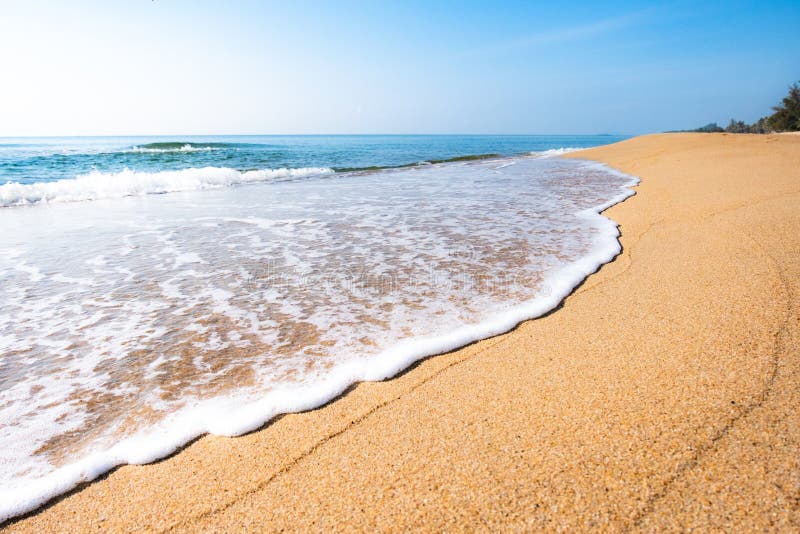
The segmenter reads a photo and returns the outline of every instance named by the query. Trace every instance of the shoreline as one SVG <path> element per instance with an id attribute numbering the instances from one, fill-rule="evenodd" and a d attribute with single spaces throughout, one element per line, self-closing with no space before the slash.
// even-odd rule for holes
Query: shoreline
<path id="1" fill-rule="evenodd" d="M 205 436 L 155 465 L 125 466 L 32 514 L 6 524 L 10 530 L 101 527 L 105 529 L 291 528 L 321 528 L 344 524 L 358 528 L 451 528 L 455 526 L 602 528 L 720 526 L 707 509 L 695 507 L 680 515 L 683 494 L 697 494 L 704 481 L 687 482 L 715 450 L 742 430 L 740 422 L 765 406 L 776 383 L 798 372 L 795 365 L 757 356 L 765 353 L 781 355 L 797 341 L 796 311 L 790 306 L 796 283 L 782 269 L 800 277 L 791 249 L 798 241 L 797 195 L 800 188 L 800 139 L 790 136 L 727 136 L 723 134 L 669 134 L 643 137 L 565 155 L 596 160 L 642 179 L 635 196 L 603 213 L 621 226 L 623 253 L 587 279 L 553 311 L 503 334 L 417 363 L 389 381 L 354 385 L 341 397 L 313 411 L 281 416 L 259 431 L 234 439 Z M 764 498 L 766 487 L 742 493 L 763 505 L 743 514 L 735 525 L 758 526 L 766 518 L 772 528 L 797 524 L 790 497 Z M 716 478 L 744 485 L 763 482 L 764 476 L 736 477 L 733 450 L 720 464 Z M 782 487 L 791 488 L 798 471 L 789 454 L 771 453 L 763 458 L 783 468 Z M 753 232 L 782 255 L 741 234 L 725 217 L 753 219 Z M 731 501 L 709 491 L 710 510 L 731 513 Z M 797 452 L 796 414 L 781 439 Z M 771 178 L 769 184 L 752 184 L 757 177 Z"/>
<path id="2" fill-rule="evenodd" d="M 593 201 L 603 203 L 592 206 L 584 204 L 574 218 L 596 233 L 581 255 L 549 271 L 541 283 L 542 289 L 524 300 L 507 301 L 505 307 L 482 317 L 479 321 L 436 332 L 391 345 L 370 359 L 345 364 L 305 386 L 274 390 L 256 400 L 240 399 L 235 409 L 227 408 L 232 402 L 229 398 L 213 418 L 206 415 L 215 408 L 216 399 L 174 412 L 164 419 L 106 448 L 96 448 L 89 454 L 84 454 L 33 481 L 24 482 L 10 481 L 10 487 L 0 491 L 0 523 L 7 518 L 22 516 L 105 474 L 121 465 L 146 465 L 166 458 L 201 436 L 211 434 L 230 437 L 242 435 L 262 428 L 277 416 L 311 410 L 326 404 L 357 383 L 390 379 L 419 360 L 458 349 L 474 342 L 508 332 L 521 322 L 538 317 L 552 310 L 590 274 L 620 253 L 617 224 L 599 213 L 634 194 L 632 187 L 638 184 L 638 179 L 611 169 L 604 165 L 585 161 L 559 164 L 551 157 L 511 157 L 501 167 L 543 159 L 551 160 L 557 166 L 569 165 L 575 170 L 579 169 L 614 176 L 614 186 Z M 494 163 L 505 161 L 493 159 Z"/>

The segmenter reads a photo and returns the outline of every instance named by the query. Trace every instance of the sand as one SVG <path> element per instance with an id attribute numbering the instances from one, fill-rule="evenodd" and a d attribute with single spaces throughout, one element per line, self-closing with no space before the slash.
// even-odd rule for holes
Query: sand
<path id="1" fill-rule="evenodd" d="M 647 136 L 570 155 L 604 162 L 643 179 L 636 196 L 605 212 L 621 224 L 623 254 L 592 276 L 551 315 L 524 323 L 510 333 L 425 361 L 392 381 L 362 384 L 321 409 L 282 417 L 258 432 L 239 438 L 203 437 L 169 459 L 152 465 L 123 467 L 8 527 L 10 531 L 251 530 L 547 530 L 760 529 L 799 530 L 800 519 L 800 137 L 770 135 L 668 134 Z"/>

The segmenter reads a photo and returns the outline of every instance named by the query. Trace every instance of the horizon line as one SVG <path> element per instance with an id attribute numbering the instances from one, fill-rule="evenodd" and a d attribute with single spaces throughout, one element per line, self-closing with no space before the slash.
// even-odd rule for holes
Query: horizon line
<path id="1" fill-rule="evenodd" d="M 52 134 L 20 135 L 0 135 L 0 139 L 47 138 L 81 138 L 104 137 L 122 137 L 126 138 L 137 137 L 226 137 L 297 137 L 370 136 L 476 136 L 518 137 L 533 136 L 632 136 L 645 135 L 649 133 L 666 133 L 664 132 L 630 133 L 611 132 L 591 133 L 578 132 L 576 133 L 290 133 L 241 133 L 237 134 L 221 133 L 207 133 L 197 134 L 181 133 L 159 134 L 70 134 L 66 135 Z"/>

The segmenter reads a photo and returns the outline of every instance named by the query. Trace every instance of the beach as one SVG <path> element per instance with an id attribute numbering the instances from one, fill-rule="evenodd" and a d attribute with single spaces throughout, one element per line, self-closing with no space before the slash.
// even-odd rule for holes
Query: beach
<path id="1" fill-rule="evenodd" d="M 800 137 L 784 135 L 659 134 L 572 153 L 565 157 L 595 160 L 641 179 L 635 195 L 603 213 L 620 225 L 622 253 L 590 277 L 555 310 L 512 331 L 424 361 L 391 380 L 359 384 L 320 409 L 280 417 L 258 431 L 236 438 L 204 436 L 163 461 L 143 466 L 125 466 L 6 526 L 9 531 L 326 530 L 545 530 L 764 529 L 795 531 L 800 527 L 800 318 L 797 307 L 800 267 Z"/>

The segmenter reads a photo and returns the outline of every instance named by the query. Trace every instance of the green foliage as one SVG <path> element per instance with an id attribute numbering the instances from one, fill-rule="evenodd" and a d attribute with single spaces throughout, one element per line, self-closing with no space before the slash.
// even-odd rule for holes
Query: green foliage
<path id="1" fill-rule="evenodd" d="M 693 132 L 699 132 L 708 133 L 721 132 L 725 131 L 715 122 L 714 123 L 710 123 L 704 126 L 690 131 Z"/>
<path id="2" fill-rule="evenodd" d="M 742 121 L 738 121 L 731 119 L 729 124 L 726 128 L 725 131 L 729 133 L 748 133 L 748 125 Z"/>
<path id="3" fill-rule="evenodd" d="M 709 133 L 719 132 L 738 133 L 764 133 L 788 131 L 800 131 L 800 83 L 795 83 L 790 86 L 788 95 L 782 101 L 781 105 L 773 107 L 775 113 L 768 117 L 763 117 L 754 123 L 749 125 L 744 122 L 732 119 L 726 128 L 722 128 L 716 123 L 710 123 L 702 127 L 687 131 Z"/>
<path id="4" fill-rule="evenodd" d="M 757 133 L 759 134 L 768 133 L 773 130 L 768 124 L 768 117 L 762 117 L 756 122 L 749 126 L 749 133 Z"/>
<path id="5" fill-rule="evenodd" d="M 768 133 L 774 130 L 768 126 L 768 117 L 762 117 L 757 121 L 749 125 L 742 121 L 739 121 L 732 119 L 724 131 L 730 133 Z"/>
<path id="6" fill-rule="evenodd" d="M 800 85 L 796 83 L 790 87 L 788 95 L 783 99 L 781 105 L 773 107 L 774 113 L 767 121 L 771 129 L 778 131 L 800 131 Z"/>

